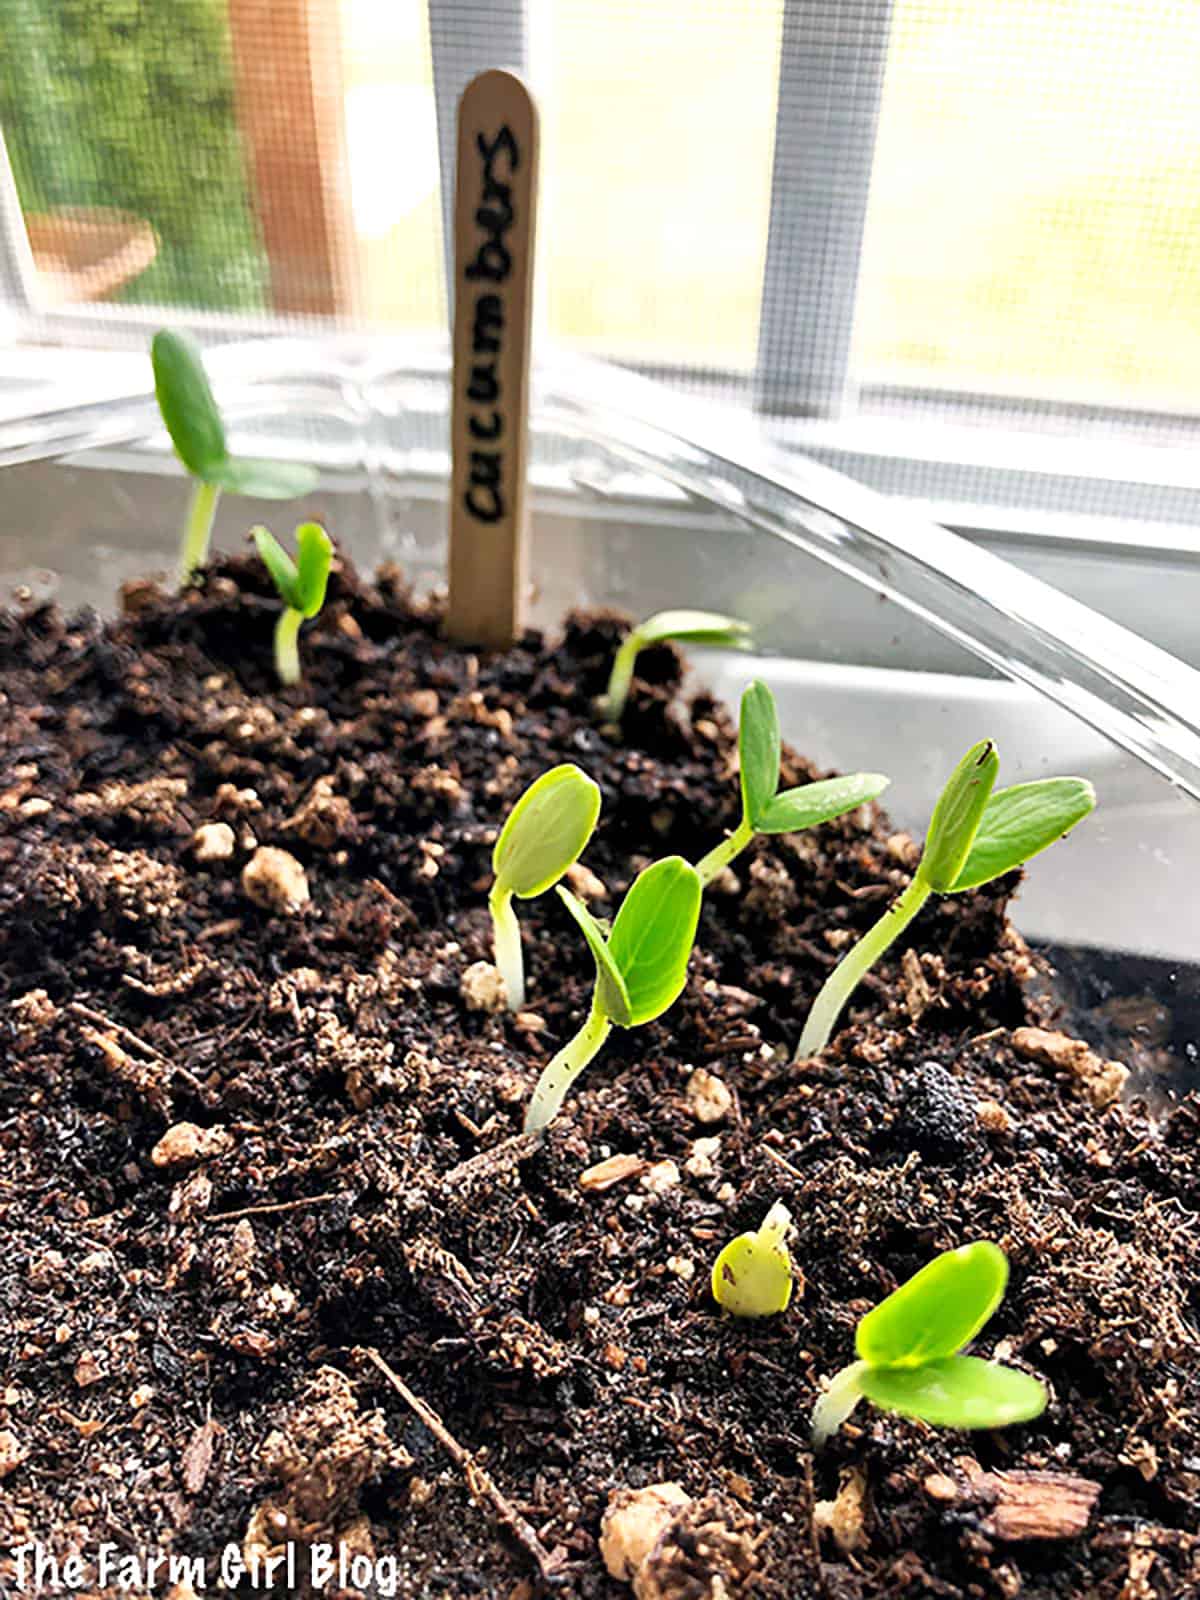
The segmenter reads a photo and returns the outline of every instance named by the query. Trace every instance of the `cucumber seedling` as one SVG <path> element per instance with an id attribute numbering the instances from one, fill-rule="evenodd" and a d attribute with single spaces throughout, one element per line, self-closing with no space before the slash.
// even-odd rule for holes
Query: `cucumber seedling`
<path id="1" fill-rule="evenodd" d="M 306 465 L 233 457 L 228 450 L 224 424 L 207 376 L 199 347 L 187 334 L 162 329 L 153 337 L 151 354 L 158 407 L 176 453 L 194 481 L 193 493 L 182 536 L 179 577 L 183 588 L 206 559 L 217 505 L 222 489 L 260 499 L 291 499 L 309 492 L 319 479 L 316 470 Z"/>
<path id="2" fill-rule="evenodd" d="M 634 627 L 624 639 L 616 652 L 606 692 L 601 702 L 604 716 L 612 722 L 619 722 L 626 705 L 639 652 L 652 644 L 670 641 L 733 649 L 749 648 L 751 630 L 750 625 L 736 619 L 711 612 L 679 609 L 659 612 Z"/>
<path id="3" fill-rule="evenodd" d="M 812 1423 L 813 1445 L 820 1449 L 864 1397 L 881 1409 L 938 1425 L 966 1429 L 993 1428 L 1028 1421 L 1041 1414 L 1049 1400 L 1042 1382 L 1017 1370 L 960 1353 L 991 1317 L 1004 1295 L 1009 1267 L 1003 1252 L 991 1242 L 980 1241 L 941 1253 L 859 1321 L 855 1339 L 858 1359 L 833 1378 L 815 1406 Z"/>
<path id="4" fill-rule="evenodd" d="M 676 1000 L 684 987 L 700 911 L 701 885 L 694 868 L 680 857 L 668 857 L 646 868 L 629 888 L 607 936 L 583 904 L 560 884 L 557 891 L 583 933 L 595 961 L 596 977 L 590 1011 L 578 1033 L 555 1055 L 542 1072 L 528 1106 L 524 1124 L 525 1132 L 541 1131 L 553 1120 L 573 1082 L 600 1050 L 614 1025 L 624 1028 L 640 1026 L 659 1016 Z"/>
<path id="5" fill-rule="evenodd" d="M 699 860 L 696 869 L 705 887 L 749 845 L 757 834 L 782 834 L 803 830 L 833 819 L 878 796 L 887 788 L 890 779 L 878 773 L 854 773 L 777 792 L 780 772 L 781 736 L 775 696 L 766 684 L 756 679 L 746 688 L 741 699 L 738 742 L 743 815 L 736 830 Z"/>
<path id="6" fill-rule="evenodd" d="M 793 1288 L 793 1269 L 786 1242 L 792 1221 L 790 1212 L 780 1200 L 769 1209 L 760 1228 L 739 1235 L 726 1244 L 715 1260 L 711 1276 L 711 1289 L 714 1300 L 725 1310 L 738 1317 L 755 1318 L 782 1313 L 789 1305 Z"/>
<path id="7" fill-rule="evenodd" d="M 488 900 L 493 923 L 495 963 L 505 982 L 509 1010 L 515 1013 L 525 1006 L 525 986 L 520 927 L 512 903 L 514 897 L 525 899 L 540 895 L 553 886 L 578 859 L 595 829 L 602 801 L 598 785 L 575 765 L 567 762 L 545 772 L 526 789 L 511 811 L 494 846 L 492 866 L 495 880 Z"/>
<path id="8" fill-rule="evenodd" d="M 295 561 L 265 527 L 254 527 L 252 535 L 259 553 L 270 574 L 284 606 L 276 626 L 274 641 L 275 665 L 281 683 L 292 686 L 300 681 L 301 673 L 298 650 L 299 631 L 303 622 L 318 615 L 324 603 L 332 559 L 333 544 L 320 524 L 309 522 L 298 526 L 296 534 L 297 555 Z"/>
<path id="9" fill-rule="evenodd" d="M 863 977 L 919 912 L 932 894 L 959 893 L 985 884 L 1019 866 L 1054 843 L 1093 810 L 1097 800 L 1091 783 L 1079 777 L 1040 779 L 992 793 L 1000 761 L 993 741 L 984 740 L 970 748 L 951 776 L 935 806 L 921 859 L 909 885 L 834 969 L 819 992 L 803 1028 L 795 1059 L 811 1058 L 825 1048 L 845 1004 Z"/>

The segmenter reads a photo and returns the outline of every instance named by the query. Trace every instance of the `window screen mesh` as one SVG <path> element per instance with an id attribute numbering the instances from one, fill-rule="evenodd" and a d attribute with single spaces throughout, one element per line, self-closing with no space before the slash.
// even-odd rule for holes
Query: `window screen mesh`
<path id="1" fill-rule="evenodd" d="M 1032 399 L 1071 397 L 1099 404 L 1196 407 L 1200 383 L 1200 4 L 1186 0 L 896 0 L 873 175 L 856 325 L 854 369 L 866 381 L 1000 390 Z"/>
<path id="2" fill-rule="evenodd" d="M 7 0 L 0 15 L 0 123 L 39 273 L 39 296 L 71 303 L 137 303 L 435 331 L 444 325 L 442 157 L 453 98 L 470 72 L 491 64 L 522 65 L 541 98 L 544 135 L 538 319 L 556 340 L 785 414 L 822 415 L 850 398 L 908 391 L 906 403 L 932 404 L 934 391 L 1000 396 L 1025 410 L 1064 400 L 1178 412 L 1195 409 L 1200 363 L 1200 8 L 1190 0 L 528 0 Z"/>

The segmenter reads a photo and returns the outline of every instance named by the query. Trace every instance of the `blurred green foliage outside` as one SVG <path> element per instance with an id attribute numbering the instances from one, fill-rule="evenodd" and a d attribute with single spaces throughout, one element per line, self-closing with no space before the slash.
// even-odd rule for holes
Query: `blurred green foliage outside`
<path id="1" fill-rule="evenodd" d="M 114 207 L 151 222 L 159 238 L 158 258 L 122 295 L 126 301 L 231 310 L 255 310 L 267 306 L 266 261 L 251 212 L 246 167 L 235 116 L 225 0 L 6 0 L 0 12 L 0 121 L 23 208 L 28 214 L 63 207 Z"/>

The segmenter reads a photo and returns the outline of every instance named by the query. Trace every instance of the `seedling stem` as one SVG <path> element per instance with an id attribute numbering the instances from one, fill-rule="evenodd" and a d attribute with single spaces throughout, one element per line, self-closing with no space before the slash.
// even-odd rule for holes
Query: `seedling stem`
<path id="1" fill-rule="evenodd" d="M 815 1449 L 820 1449 L 840 1428 L 853 1412 L 863 1397 L 861 1381 L 869 1363 L 859 1360 L 850 1364 L 835 1375 L 817 1401 L 812 1416 L 812 1442 Z"/>
<path id="2" fill-rule="evenodd" d="M 592 1006 L 584 1023 L 578 1032 L 552 1059 L 542 1073 L 528 1107 L 524 1126 L 526 1132 L 540 1131 L 553 1120 L 576 1078 L 600 1051 L 613 1026 L 601 1010 L 594 996 Z"/>
<path id="3" fill-rule="evenodd" d="M 514 909 L 512 891 L 497 882 L 489 894 L 489 907 L 493 921 L 495 965 L 503 977 L 507 993 L 509 1010 L 515 1013 L 525 1008 L 526 998 L 524 970 L 520 925 Z"/>
<path id="4" fill-rule="evenodd" d="M 195 571 L 203 564 L 207 556 L 215 515 L 221 492 L 220 485 L 199 479 L 195 479 L 185 526 L 179 574 L 179 587 L 184 588 Z"/>
<path id="5" fill-rule="evenodd" d="M 696 865 L 697 872 L 706 888 L 755 838 L 755 828 L 744 818 L 733 833 L 707 853 Z"/>
<path id="6" fill-rule="evenodd" d="M 276 625 L 274 641 L 276 667 L 281 683 L 291 686 L 301 681 L 301 671 L 298 648 L 300 630 L 304 617 L 302 612 L 285 606 Z"/>
<path id="7" fill-rule="evenodd" d="M 596 975 L 588 1016 L 576 1036 L 550 1061 L 539 1079 L 526 1112 L 525 1132 L 540 1132 L 553 1120 L 574 1080 L 599 1051 L 614 1024 L 623 1028 L 637 1027 L 657 1018 L 677 999 L 684 987 L 699 915 L 702 889 L 694 869 L 679 857 L 668 857 L 647 867 L 631 885 L 608 932 L 592 916 L 584 904 L 559 884 L 557 892 L 586 939 L 595 963 Z"/>
<path id="8" fill-rule="evenodd" d="M 605 714 L 610 721 L 619 722 L 628 699 L 638 655 L 647 646 L 669 640 L 721 648 L 748 648 L 751 631 L 749 625 L 736 619 L 714 613 L 686 610 L 669 610 L 658 613 L 632 628 L 616 651 L 603 703 Z"/>
<path id="9" fill-rule="evenodd" d="M 848 999 L 874 963 L 920 912 L 933 892 L 919 872 L 905 889 L 837 966 L 818 995 L 804 1026 L 795 1057 L 802 1060 L 817 1054 L 824 1048 Z"/>

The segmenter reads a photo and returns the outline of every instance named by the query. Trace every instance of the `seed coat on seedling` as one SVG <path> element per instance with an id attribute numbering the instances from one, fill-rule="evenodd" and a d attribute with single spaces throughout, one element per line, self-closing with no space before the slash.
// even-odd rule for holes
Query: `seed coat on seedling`
<path id="1" fill-rule="evenodd" d="M 787 1309 L 793 1292 L 793 1268 L 786 1242 L 791 1226 L 791 1215 L 782 1202 L 775 1202 L 759 1228 L 739 1235 L 725 1245 L 714 1262 L 711 1278 L 712 1297 L 725 1310 L 738 1317 L 755 1318 L 778 1314 Z"/>

